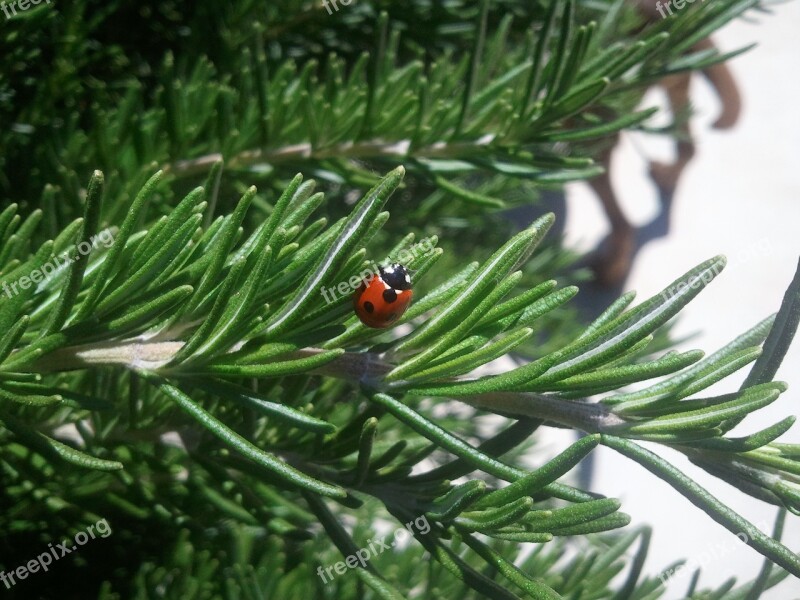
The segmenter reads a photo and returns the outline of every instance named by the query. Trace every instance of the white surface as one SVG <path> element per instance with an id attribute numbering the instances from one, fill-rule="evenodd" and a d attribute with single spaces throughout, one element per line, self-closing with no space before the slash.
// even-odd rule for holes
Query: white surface
<path id="1" fill-rule="evenodd" d="M 763 318 L 777 310 L 800 255 L 800 185 L 798 157 L 800 146 L 800 83 L 798 77 L 800 1 L 776 6 L 774 15 L 756 15 L 758 22 L 738 20 L 714 37 L 725 52 L 756 41 L 760 46 L 730 63 L 743 95 L 744 107 L 741 121 L 733 131 L 719 132 L 710 129 L 719 105 L 707 83 L 698 77 L 693 82 L 692 99 L 697 115 L 693 121 L 698 150 L 677 191 L 670 236 L 647 245 L 638 257 L 626 289 L 637 289 L 640 302 L 698 263 L 721 252 L 729 257 L 729 266 L 718 279 L 684 310 L 675 331 L 679 334 L 700 333 L 683 347 L 714 351 Z M 694 562 L 706 559 L 701 583 L 718 584 L 733 576 L 742 582 L 755 576 L 763 563 L 761 557 L 660 480 L 614 452 L 603 448 L 598 451 L 594 490 L 622 499 L 624 511 L 633 516 L 633 523 L 651 523 L 655 532 L 646 571 L 655 574 L 680 556 Z M 641 134 L 629 134 L 616 154 L 613 177 L 627 214 L 638 224 L 647 222 L 657 210 L 655 191 L 646 176 L 644 154 L 651 158 L 665 158 L 670 146 Z M 578 184 L 568 190 L 567 244 L 589 249 L 605 234 L 606 224 L 598 202 L 586 186 Z M 661 449 L 657 451 L 754 524 L 772 523 L 777 509 L 743 494 L 698 469 L 677 453 Z M 800 340 L 796 340 L 778 376 L 792 386 L 776 403 L 751 416 L 735 433 L 753 432 L 790 414 L 800 415 Z M 800 581 L 791 577 L 762 598 L 778 600 L 800 600 Z M 789 515 L 784 540 L 795 552 L 800 551 L 800 518 Z M 688 575 L 669 586 L 668 598 L 682 598 L 688 585 Z M 746 370 L 712 390 L 719 393 L 735 390 Z M 781 441 L 800 442 L 799 423 Z M 663 101 L 658 94 L 647 95 L 646 106 Z"/>

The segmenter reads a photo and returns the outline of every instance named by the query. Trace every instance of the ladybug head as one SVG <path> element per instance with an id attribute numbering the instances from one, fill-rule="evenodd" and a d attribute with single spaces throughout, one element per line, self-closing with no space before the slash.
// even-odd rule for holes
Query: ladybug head
<path id="1" fill-rule="evenodd" d="M 402 265 L 398 263 L 392 263 L 379 269 L 380 276 L 386 284 L 397 290 L 406 290 L 411 289 L 411 279 L 408 270 Z"/>

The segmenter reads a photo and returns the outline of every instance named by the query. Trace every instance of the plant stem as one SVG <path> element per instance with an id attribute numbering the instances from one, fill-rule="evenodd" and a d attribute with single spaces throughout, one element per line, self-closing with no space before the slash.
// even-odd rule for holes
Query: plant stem
<path id="1" fill-rule="evenodd" d="M 624 419 L 613 413 L 609 407 L 598 403 L 562 399 L 544 394 L 516 392 L 490 392 L 457 398 L 475 408 L 541 419 L 563 426 L 579 429 L 588 433 L 601 433 L 625 423 Z M 182 341 L 162 341 L 156 342 L 137 341 L 133 342 L 94 344 L 61 348 L 50 353 L 33 364 L 32 369 L 41 372 L 63 371 L 102 366 L 120 366 L 135 370 L 142 369 L 157 371 L 167 365 L 184 345 Z M 363 352 L 359 353 L 346 353 L 323 366 L 309 372 L 313 374 L 360 382 L 380 388 L 382 376 L 391 370 L 392 366 L 382 361 L 376 353 Z M 325 351 L 317 348 L 306 348 L 281 356 L 281 360 L 303 359 Z M 235 345 L 231 351 L 239 349 Z"/>
<path id="2" fill-rule="evenodd" d="M 302 160 L 322 160 L 334 158 L 364 158 L 389 157 L 405 159 L 412 155 L 416 158 L 446 158 L 459 157 L 479 153 L 494 140 L 494 136 L 484 136 L 471 142 L 438 142 L 411 152 L 412 142 L 409 138 L 392 142 L 377 141 L 349 142 L 334 145 L 327 148 L 315 148 L 309 143 L 296 144 L 269 149 L 256 149 L 243 151 L 226 161 L 228 168 L 239 169 L 260 163 L 277 164 Z M 193 175 L 204 172 L 224 157 L 219 152 L 192 159 L 178 161 L 162 166 L 163 171 L 179 177 Z"/>

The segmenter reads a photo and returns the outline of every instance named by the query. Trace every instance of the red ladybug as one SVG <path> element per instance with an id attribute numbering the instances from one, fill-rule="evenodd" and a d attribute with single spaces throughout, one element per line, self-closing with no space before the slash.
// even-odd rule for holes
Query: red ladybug
<path id="1" fill-rule="evenodd" d="M 373 328 L 388 328 L 401 317 L 411 303 L 412 295 L 412 285 L 408 271 L 403 265 L 395 263 L 378 269 L 378 273 L 362 284 L 356 292 L 353 299 L 355 312 L 363 324 Z"/>

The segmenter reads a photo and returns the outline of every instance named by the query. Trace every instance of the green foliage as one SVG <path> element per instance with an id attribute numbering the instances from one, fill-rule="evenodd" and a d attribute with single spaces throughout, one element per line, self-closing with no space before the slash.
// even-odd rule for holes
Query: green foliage
<path id="1" fill-rule="evenodd" d="M 10 589 L 11 596 L 63 597 L 66 581 L 74 597 L 275 598 L 660 598 L 661 579 L 643 573 L 651 533 L 645 528 L 614 532 L 630 523 L 619 502 L 569 485 L 569 472 L 600 444 L 615 449 L 653 472 L 768 559 L 756 582 L 702 590 L 696 575 L 687 597 L 750 598 L 800 570 L 798 558 L 779 542 L 784 515 L 767 536 L 638 441 L 660 442 L 757 499 L 800 513 L 800 449 L 777 440 L 794 422 L 793 416 L 744 438 L 727 437 L 728 431 L 787 389 L 773 379 L 797 327 L 800 281 L 794 280 L 779 311 L 711 355 L 665 350 L 667 323 L 723 269 L 724 257 L 711 258 L 637 306 L 627 293 L 590 324 L 579 324 L 568 302 L 578 293 L 571 257 L 547 234 L 555 219 L 540 207 L 542 192 L 600 172 L 592 157 L 622 129 L 645 128 L 654 110 L 634 111 L 646 85 L 670 73 L 701 68 L 733 56 L 686 52 L 696 41 L 758 3 L 754 0 L 701 3 L 683 15 L 645 28 L 621 1 L 356 2 L 330 17 L 321 5 L 294 0 L 218 4 L 170 0 L 156 5 L 80 0 L 40 6 L 5 22 L 0 34 L 4 65 L 0 88 L 0 192 L 11 202 L 0 214 L 0 567 L 7 570 L 104 517 L 114 534 L 86 545 L 64 566 Z M 368 329 L 353 315 L 348 294 L 328 301 L 322 293 L 382 258 L 396 257 L 418 240 L 434 250 L 407 262 L 414 278 L 414 303 L 391 330 Z M 424 516 L 431 530 L 328 582 L 316 573 L 369 544 L 381 526 L 402 527 Z M 521 466 L 538 427 L 568 427 L 586 434 L 565 452 L 534 469 Z M 535 205 L 538 219 L 515 232 L 500 209 Z M 742 389 L 711 397 L 704 390 L 752 364 Z M 532 359 L 503 372 L 486 365 L 512 354 Z M 567 544 L 577 536 L 582 552 L 572 557 Z"/>
<path id="2" fill-rule="evenodd" d="M 400 8 L 390 3 L 355 3 L 332 19 L 320 5 L 312 9 L 297 0 L 268 6 L 246 1 L 230 12 L 172 1 L 138 12 L 118 1 L 102 9 L 85 0 L 61 16 L 58 6 L 42 7 L 12 22 L 5 44 L 20 80 L 10 82 L 7 97 L 15 100 L 2 117 L 14 125 L 4 134 L 4 193 L 21 203 L 44 194 L 55 232 L 81 213 L 80 173 L 102 168 L 112 197 L 132 198 L 157 164 L 179 179 L 202 178 L 219 159 L 226 163 L 221 191 L 241 189 L 255 181 L 277 193 L 297 170 L 313 174 L 339 193 L 375 184 L 378 174 L 402 162 L 410 174 L 409 185 L 431 193 L 414 212 L 441 215 L 452 202 L 467 204 L 464 215 L 481 214 L 488 208 L 527 202 L 544 186 L 599 174 L 585 146 L 643 123 L 654 111 L 632 112 L 645 86 L 667 74 L 699 67 L 727 57 L 706 54 L 686 56 L 687 40 L 700 37 L 758 3 L 754 0 L 705 4 L 681 17 L 642 30 L 620 2 L 549 1 L 546 12 L 537 4 L 514 1 L 497 2 L 483 19 L 474 3 L 458 2 L 432 9 L 425 1 Z M 124 38 L 98 52 L 89 44 L 57 44 L 60 38 L 110 37 L 125 17 L 139 19 L 158 41 L 147 51 Z M 22 53 L 30 44 L 34 58 L 53 44 L 60 70 L 54 74 Z M 186 40 L 164 35 L 166 22 L 185 22 Z M 120 221 L 126 204 L 107 203 L 108 222 Z M 198 39 L 210 55 L 197 57 Z M 216 191 L 211 205 L 231 195 Z M 32 182 L 30 160 L 35 162 L 38 177 Z M 46 72 L 37 78 L 27 69 L 31 66 Z M 33 134 L 45 142 L 31 147 Z M 162 63 L 147 56 L 165 53 Z"/>
<path id="3" fill-rule="evenodd" d="M 318 202 L 312 182 L 296 177 L 276 202 L 273 214 L 245 238 L 240 227 L 256 193 L 248 189 L 233 212 L 203 227 L 204 190 L 190 191 L 171 214 L 144 231 L 133 230 L 146 203 L 161 191 L 159 172 L 144 187 L 110 245 L 69 263 L 57 276 L 8 299 L 1 311 L 10 326 L 1 343 L 11 350 L 0 364 L 6 473 L 21 486 L 23 474 L 53 473 L 37 487 L 20 487 L 20 508 L 45 490 L 51 506 L 69 506 L 80 522 L 90 513 L 124 512 L 140 521 L 168 522 L 171 529 L 196 522 L 197 499 L 226 521 L 304 538 L 316 518 L 342 553 L 350 555 L 365 543 L 344 530 L 335 513 L 375 504 L 402 524 L 424 516 L 431 530 L 415 538 L 446 571 L 482 595 L 515 598 L 514 588 L 533 597 L 560 597 L 578 584 L 570 578 L 551 580 L 535 561 L 526 569 L 510 561 L 511 542 L 545 543 L 560 537 L 600 533 L 626 526 L 630 520 L 615 499 L 599 498 L 558 481 L 600 443 L 619 451 L 657 474 L 733 533 L 746 532 L 749 545 L 790 573 L 800 576 L 800 560 L 777 540 L 761 532 L 667 462 L 638 445 L 635 440 L 657 441 L 685 453 L 692 461 L 757 498 L 800 512 L 797 448 L 774 442 L 793 418 L 741 440 L 724 435 L 750 413 L 773 402 L 787 387 L 762 375 L 736 392 L 712 398 L 697 394 L 757 359 L 767 336 L 787 337 L 769 318 L 705 360 L 699 351 L 638 360 L 630 351 L 642 347 L 722 270 L 724 258 L 710 259 L 676 280 L 659 295 L 628 309 L 632 296 L 624 297 L 572 341 L 530 363 L 499 374 L 475 376 L 472 371 L 526 338 L 532 323 L 567 300 L 552 284 L 510 298 L 520 271 L 552 224 L 552 215 L 543 216 L 462 276 L 442 279 L 405 314 L 390 333 L 364 327 L 343 302 L 324 303 L 320 290 L 348 280 L 371 262 L 370 240 L 386 219 L 383 209 L 405 174 L 401 167 L 387 175 L 340 220 L 323 228 L 307 224 Z M 430 416 L 431 406 L 450 399 L 523 420 L 477 448 L 454 427 Z M 528 473 L 503 457 L 543 422 L 576 428 L 590 434 L 548 463 Z M 410 587 L 401 579 L 386 576 L 371 563 L 360 567 L 359 581 L 379 597 L 405 597 Z M 96 172 L 88 187 L 85 215 L 73 229 L 75 242 L 95 234 L 104 178 Z M 55 243 L 47 242 L 8 274 L 2 284 L 53 259 Z M 787 346 L 773 342 L 754 372 L 773 373 Z M 443 254 L 438 247 L 410 264 L 417 284 Z M 619 565 L 596 570 L 579 560 L 574 572 L 587 570 L 605 588 Z M 799 290 L 793 283 L 778 321 L 792 324 Z M 247 559 L 256 561 L 240 577 L 258 577 L 260 560 L 275 561 L 269 545 Z M 158 435 L 171 430 L 181 432 L 181 448 L 159 449 Z M 61 442 L 53 426 L 75 425 L 80 444 Z M 107 374 L 86 396 L 74 394 L 87 375 Z M 652 584 L 632 573 L 624 595 L 630 597 Z M 662 381 L 634 392 L 616 393 L 620 387 L 667 375 Z M 186 465 L 188 480 L 176 487 L 175 466 Z M 428 458 L 442 466 L 420 473 L 412 471 Z M 454 484 L 453 479 L 475 472 L 488 476 Z M 299 493 L 310 511 L 289 508 Z M 479 559 L 493 566 L 492 576 L 472 562 Z M 197 555 L 211 575 L 209 554 Z M 15 517 L 5 516 L 5 527 L 14 531 Z M 66 483 L 83 482 L 76 494 Z M 394 253 L 414 241 L 408 235 Z M 138 505 L 126 499 L 152 499 Z"/>

